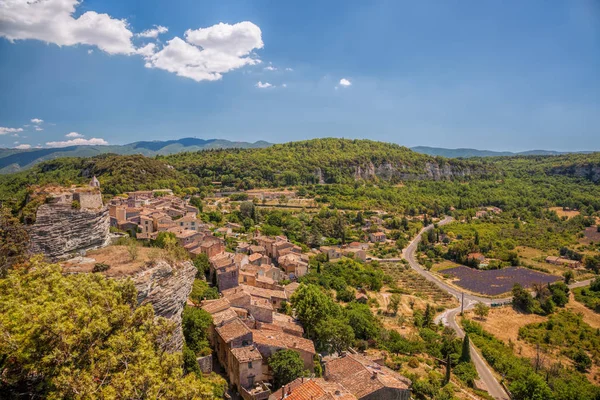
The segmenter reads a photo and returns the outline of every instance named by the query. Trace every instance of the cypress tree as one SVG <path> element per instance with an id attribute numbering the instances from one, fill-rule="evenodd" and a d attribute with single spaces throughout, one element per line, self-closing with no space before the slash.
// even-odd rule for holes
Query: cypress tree
<path id="1" fill-rule="evenodd" d="M 461 355 L 460 358 L 460 362 L 471 362 L 470 347 L 470 343 L 469 336 L 466 334 L 463 340 L 462 347 Z"/>

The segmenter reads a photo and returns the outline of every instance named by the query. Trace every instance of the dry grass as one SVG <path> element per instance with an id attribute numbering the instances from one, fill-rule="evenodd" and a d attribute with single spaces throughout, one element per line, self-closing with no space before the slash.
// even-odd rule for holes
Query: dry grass
<path id="1" fill-rule="evenodd" d="M 146 263 L 152 259 L 159 257 L 160 249 L 144 247 L 138 246 L 138 254 L 136 259 L 132 261 L 127 246 L 109 246 L 97 250 L 89 251 L 81 262 L 76 259 L 67 261 L 62 263 L 65 272 L 91 272 L 95 263 L 104 263 L 111 267 L 104 273 L 108 276 L 114 277 L 121 276 L 130 275 L 145 268 Z M 86 262 L 86 259 L 93 259 L 93 262 Z"/>
<path id="2" fill-rule="evenodd" d="M 566 211 L 561 207 L 552 207 L 548 209 L 551 211 L 555 211 L 559 217 L 567 217 L 567 219 L 573 218 L 574 217 L 580 215 L 580 211 L 570 210 Z"/>
<path id="3" fill-rule="evenodd" d="M 600 314 L 596 313 L 575 300 L 573 295 L 571 292 L 569 302 L 565 307 L 575 313 L 583 314 L 583 320 L 593 328 L 600 329 Z"/>
<path id="4" fill-rule="evenodd" d="M 457 267 L 462 265 L 449 260 L 442 260 L 444 261 L 434 264 L 431 270 L 433 272 L 439 272 L 444 270 L 447 269 Z"/>
<path id="5" fill-rule="evenodd" d="M 516 311 L 511 307 L 500 307 L 491 309 L 487 318 L 481 321 L 477 318 L 472 310 L 465 312 L 466 317 L 476 321 L 482 325 L 484 329 L 492 334 L 497 338 L 508 344 L 511 342 L 515 344 L 515 352 L 526 357 L 534 357 L 536 353 L 535 347 L 518 339 L 518 332 L 520 327 L 532 323 L 545 322 L 548 318 L 533 314 L 522 314 Z"/>

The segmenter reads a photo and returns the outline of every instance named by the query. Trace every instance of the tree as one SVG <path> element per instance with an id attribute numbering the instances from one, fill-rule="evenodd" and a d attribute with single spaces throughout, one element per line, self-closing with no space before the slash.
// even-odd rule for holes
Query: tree
<path id="1" fill-rule="evenodd" d="M 19 222 L 17 218 L 13 217 L 9 209 L 6 207 L 0 206 L 0 279 L 13 264 L 25 262 L 29 245 L 29 236 L 26 230 Z"/>
<path id="2" fill-rule="evenodd" d="M 551 389 L 541 376 L 534 372 L 530 372 L 527 376 L 524 376 L 512 382 L 509 387 L 513 399 L 518 400 L 545 400 L 552 399 L 553 397 Z"/>
<path id="3" fill-rule="evenodd" d="M 432 308 L 429 303 L 426 306 L 425 312 L 423 318 L 423 327 L 428 327 L 432 325 L 434 316 L 434 312 Z"/>
<path id="4" fill-rule="evenodd" d="M 483 319 L 488 316 L 490 309 L 491 308 L 484 303 L 480 302 L 479 302 L 475 304 L 474 313 L 481 319 Z"/>
<path id="5" fill-rule="evenodd" d="M 393 294 L 390 298 L 387 308 L 388 313 L 393 313 L 393 315 L 396 315 L 398 311 L 401 299 L 401 296 L 398 294 Z"/>
<path id="6" fill-rule="evenodd" d="M 354 341 L 354 332 L 348 322 L 337 318 L 328 318 L 318 323 L 318 324 L 315 328 L 315 339 L 317 343 L 317 347 L 322 351 L 325 351 L 329 353 L 339 353 L 351 346 Z"/>
<path id="7" fill-rule="evenodd" d="M 274 383 L 274 389 L 277 389 L 286 384 L 300 377 L 305 373 L 304 364 L 299 354 L 292 350 L 287 349 L 283 350 L 279 350 L 269 357 L 268 364 L 273 373 Z"/>
<path id="8" fill-rule="evenodd" d="M 575 363 L 575 367 L 579 372 L 586 373 L 592 365 L 592 362 L 589 356 L 583 350 L 579 349 L 573 357 L 573 359 Z"/>
<path id="9" fill-rule="evenodd" d="M 329 317 L 336 317 L 339 313 L 339 306 L 316 285 L 308 285 L 302 284 L 293 294 L 291 300 L 293 307 L 296 311 L 297 317 L 306 329 L 307 337 L 312 337 L 314 328 L 321 321 Z"/>
<path id="10" fill-rule="evenodd" d="M 222 390 L 224 381 L 220 378 L 200 380 L 192 374 L 184 375 L 181 352 L 166 352 L 176 328 L 175 324 L 163 318 L 156 318 L 151 305 L 137 306 L 137 293 L 131 280 L 114 280 L 106 278 L 101 274 L 75 274 L 63 276 L 60 265 L 43 263 L 40 258 L 33 258 L 26 267 L 10 271 L 5 279 L 0 279 L 0 339 L 0 367 L 4 394 L 51 399 L 68 398 L 154 398 L 162 397 L 172 399 L 217 398 L 217 385 Z"/>
<path id="11" fill-rule="evenodd" d="M 240 204 L 240 211 L 241 215 L 245 218 L 250 218 L 251 220 L 255 220 L 255 206 L 253 202 L 249 201 L 245 201 Z"/>
<path id="12" fill-rule="evenodd" d="M 210 264 L 208 256 L 204 253 L 202 253 L 195 257 L 193 261 L 193 265 L 197 268 L 197 271 L 196 278 L 200 278 L 204 276 L 208 273 L 210 268 Z"/>
<path id="13" fill-rule="evenodd" d="M 565 283 L 568 285 L 572 280 L 574 278 L 574 274 L 571 270 L 567 270 L 563 275 L 564 279 L 565 279 Z"/>
<path id="14" fill-rule="evenodd" d="M 344 310 L 344 316 L 348 319 L 348 323 L 352 328 L 357 339 L 368 340 L 372 338 L 376 338 L 379 334 L 381 327 L 381 323 L 371 311 L 368 305 L 354 302 L 348 304 Z"/>
<path id="15" fill-rule="evenodd" d="M 210 352 L 208 337 L 208 333 L 212 322 L 212 316 L 206 311 L 200 308 L 194 307 L 185 307 L 182 316 L 182 329 L 186 344 L 196 355 L 205 355 Z"/>
<path id="16" fill-rule="evenodd" d="M 512 291 L 513 298 L 512 303 L 513 303 L 513 307 L 523 312 L 528 313 L 532 313 L 534 305 L 534 300 L 530 293 L 526 290 L 519 284 L 514 284 Z"/>
<path id="17" fill-rule="evenodd" d="M 464 338 L 463 339 L 461 353 L 460 358 L 460 362 L 464 362 L 467 363 L 471 362 L 470 345 L 470 340 L 468 334 L 465 334 Z"/>

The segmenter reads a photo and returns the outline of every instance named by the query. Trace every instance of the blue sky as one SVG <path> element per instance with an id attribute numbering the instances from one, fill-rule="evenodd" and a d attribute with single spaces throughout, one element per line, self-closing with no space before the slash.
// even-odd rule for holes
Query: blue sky
<path id="1" fill-rule="evenodd" d="M 34 8 L 26 0 L 0 1 L 0 147 L 59 146 L 66 142 L 123 144 L 139 140 L 161 140 L 190 137 L 279 142 L 329 136 L 383 140 L 409 146 L 468 147 L 497 150 L 553 149 L 558 150 L 600 150 L 600 2 L 595 0 L 549 1 L 318 1 L 145 1 L 47 0 Z M 161 31 L 139 33 L 162 26 Z"/>

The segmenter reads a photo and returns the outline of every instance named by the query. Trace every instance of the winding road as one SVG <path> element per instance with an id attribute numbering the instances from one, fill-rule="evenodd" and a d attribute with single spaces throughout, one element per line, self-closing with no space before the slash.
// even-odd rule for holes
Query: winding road
<path id="1" fill-rule="evenodd" d="M 433 228 L 433 224 L 421 229 L 419 233 L 402 252 L 402 256 L 407 260 L 412 269 L 417 272 L 426 279 L 436 284 L 441 289 L 457 298 L 459 302 L 459 307 L 445 311 L 434 319 L 436 324 L 440 322 L 454 330 L 460 338 L 464 337 L 464 332 L 456 320 L 456 316 L 461 313 L 461 309 L 467 310 L 474 307 L 476 303 L 481 302 L 486 304 L 511 302 L 511 297 L 499 299 L 492 299 L 463 292 L 445 282 L 425 269 L 418 263 L 415 255 L 418 244 L 421 239 L 423 234 Z M 493 374 L 491 369 L 483 359 L 471 342 L 471 358 L 481 379 L 487 388 L 488 393 L 497 400 L 509 400 L 509 396 Z M 569 285 L 569 288 L 582 287 L 590 284 L 591 280 L 577 282 Z M 453 217 L 446 217 L 437 224 L 444 225 L 452 222 Z"/>

